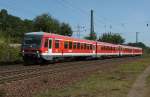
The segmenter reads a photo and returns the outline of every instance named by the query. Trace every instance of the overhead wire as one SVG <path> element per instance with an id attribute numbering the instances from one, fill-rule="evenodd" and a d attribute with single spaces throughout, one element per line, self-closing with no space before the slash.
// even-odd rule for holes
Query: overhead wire
<path id="1" fill-rule="evenodd" d="M 80 13 L 84 14 L 88 14 L 90 13 L 86 11 L 80 7 L 76 6 L 77 7 L 73 7 L 74 4 L 70 1 L 66 0 L 60 0 L 66 3 L 66 5 L 68 5 L 77 10 L 77 8 L 79 12 L 80 10 Z M 106 25 L 106 22 L 104 22 L 103 23 L 104 19 L 106 20 L 106 19 L 106 18 L 101 17 L 103 20 L 103 21 L 96 15 L 95 16 L 95 20 L 98 21 L 97 23 L 104 26 Z M 106 21 L 109 21 L 110 23 L 109 26 L 111 25 L 112 27 L 112 23 L 113 24 L 115 23 L 110 22 L 111 21 L 109 20 Z M 114 25 L 113 26 L 113 29 L 119 30 L 115 28 Z M 107 25 L 108 25 L 108 24 L 107 23 Z"/>

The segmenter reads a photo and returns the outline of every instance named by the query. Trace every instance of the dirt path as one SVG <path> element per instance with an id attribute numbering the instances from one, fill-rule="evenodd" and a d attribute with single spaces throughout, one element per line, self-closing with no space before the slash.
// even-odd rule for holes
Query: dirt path
<path id="1" fill-rule="evenodd" d="M 139 74 L 139 76 L 136 80 L 128 94 L 127 97 L 144 97 L 145 91 L 146 93 L 146 87 L 145 89 L 146 83 L 146 79 L 150 74 L 150 65 L 149 68 L 148 66 L 140 76 Z"/>

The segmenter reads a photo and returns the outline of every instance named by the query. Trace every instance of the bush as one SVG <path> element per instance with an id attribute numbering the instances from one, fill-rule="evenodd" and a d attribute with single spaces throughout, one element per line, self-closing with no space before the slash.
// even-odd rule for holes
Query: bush
<path id="1" fill-rule="evenodd" d="M 13 47 L 9 45 L 9 42 L 5 41 L 3 42 L 1 42 L 0 45 L 0 61 L 1 63 L 6 62 L 14 62 L 21 61 L 20 51 L 20 47 Z"/>

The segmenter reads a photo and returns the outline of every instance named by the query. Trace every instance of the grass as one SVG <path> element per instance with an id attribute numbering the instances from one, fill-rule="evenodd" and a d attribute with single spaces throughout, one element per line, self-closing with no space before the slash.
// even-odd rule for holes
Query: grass
<path id="1" fill-rule="evenodd" d="M 149 97 L 150 93 L 150 74 L 146 79 L 146 92 L 144 97 Z"/>
<path id="2" fill-rule="evenodd" d="M 0 65 L 15 64 L 18 62 L 22 61 L 22 59 L 20 55 L 20 49 L 22 48 L 18 47 L 12 47 L 8 45 L 10 43 L 7 41 L 2 42 L 2 40 L 0 37 Z"/>
<path id="3" fill-rule="evenodd" d="M 79 82 L 71 86 L 69 86 L 59 89 L 49 89 L 36 95 L 35 97 L 125 97 L 132 85 L 138 75 L 149 65 L 150 61 L 150 57 L 143 57 L 142 59 L 137 62 L 132 62 L 128 64 L 122 64 L 120 65 L 116 68 L 112 68 L 112 70 L 110 71 L 98 71 L 90 76 L 86 79 Z M 149 82 L 150 82 L 150 77 L 148 78 Z M 150 87 L 150 84 L 149 85 Z"/>

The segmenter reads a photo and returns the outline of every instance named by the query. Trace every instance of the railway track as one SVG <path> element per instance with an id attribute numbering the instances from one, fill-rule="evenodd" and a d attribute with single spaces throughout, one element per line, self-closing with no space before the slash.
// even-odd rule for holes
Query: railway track
<path id="1" fill-rule="evenodd" d="M 14 81 L 29 79 L 31 78 L 38 77 L 44 74 L 52 74 L 64 72 L 69 70 L 69 71 L 71 70 L 78 69 L 91 68 L 96 66 L 99 67 L 102 65 L 100 64 L 105 64 L 107 65 L 112 63 L 112 62 L 117 64 L 118 63 L 124 62 L 123 61 L 124 59 L 132 61 L 134 59 L 136 59 L 136 56 L 135 58 L 131 57 L 133 58 L 128 57 L 130 58 L 119 58 L 111 59 L 101 60 L 85 61 L 71 62 L 59 63 L 55 65 L 41 66 L 36 67 L 36 66 L 30 68 L 28 67 L 23 69 L 17 70 L 11 70 L 0 72 L 0 84 L 13 82 Z M 94 62 L 99 63 L 98 65 L 93 63 L 96 63 Z"/>

